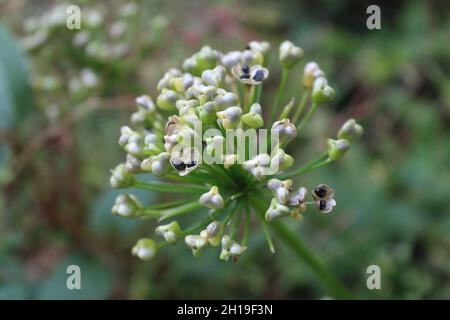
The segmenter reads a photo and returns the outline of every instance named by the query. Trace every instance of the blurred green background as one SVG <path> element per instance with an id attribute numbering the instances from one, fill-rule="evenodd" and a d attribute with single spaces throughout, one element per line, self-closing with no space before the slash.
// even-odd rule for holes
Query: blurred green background
<path id="1" fill-rule="evenodd" d="M 0 1 L 0 235 L 0 299 L 58 299 L 251 298 L 272 299 L 329 297 L 327 290 L 312 271 L 276 240 L 276 255 L 269 253 L 261 231 L 253 231 L 248 252 L 235 264 L 220 262 L 214 249 L 197 258 L 183 245 L 159 252 L 157 258 L 148 262 L 141 262 L 131 256 L 130 249 L 138 238 L 150 235 L 154 227 L 152 223 L 122 219 L 109 213 L 117 192 L 109 187 L 109 169 L 123 160 L 124 154 L 117 145 L 119 130 L 134 108 L 134 97 L 144 93 L 154 94 L 156 83 L 166 69 L 180 66 L 182 60 L 207 44 L 221 51 L 241 50 L 249 40 L 268 40 L 275 50 L 281 41 L 288 39 L 305 49 L 306 61 L 316 60 L 326 73 L 337 94 L 336 103 L 320 109 L 291 151 L 299 166 L 324 148 L 325 138 L 333 136 L 348 117 L 355 117 L 365 126 L 365 135 L 339 163 L 301 177 L 301 184 L 314 185 L 324 182 L 335 188 L 338 205 L 332 215 L 310 215 L 292 227 L 305 244 L 350 288 L 356 298 L 450 299 L 450 96 L 450 3 L 446 1 L 412 1 L 380 2 L 382 30 L 366 29 L 366 1 L 242 1 L 70 1 Z M 66 266 L 77 263 L 82 269 L 82 290 L 66 290 Z M 82 29 L 78 31 L 65 28 L 67 4 L 78 4 L 82 11 Z M 261 99 L 268 104 L 279 79 L 280 69 L 273 54 L 270 79 Z M 368 290 L 366 268 L 373 264 L 381 266 L 382 290 Z M 302 67 L 297 67 L 289 85 L 289 95 L 296 95 L 301 86 Z M 158 202 L 162 195 L 136 192 L 145 202 Z"/>

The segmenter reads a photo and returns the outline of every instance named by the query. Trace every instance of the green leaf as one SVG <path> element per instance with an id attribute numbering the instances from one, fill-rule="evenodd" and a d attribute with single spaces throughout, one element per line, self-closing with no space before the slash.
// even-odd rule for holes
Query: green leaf
<path id="1" fill-rule="evenodd" d="M 20 121 L 28 114 L 32 107 L 32 94 L 29 79 L 28 68 L 26 58 L 24 54 L 14 39 L 4 26 L 0 24 L 0 41 L 1 45 L 0 56 L 0 129 L 5 129 L 17 126 Z"/>

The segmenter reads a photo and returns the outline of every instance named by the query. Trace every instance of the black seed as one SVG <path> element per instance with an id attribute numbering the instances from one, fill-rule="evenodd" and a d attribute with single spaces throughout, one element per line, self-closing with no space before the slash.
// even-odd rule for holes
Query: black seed
<path id="1" fill-rule="evenodd" d="M 262 70 L 257 70 L 254 75 L 253 78 L 253 80 L 258 81 L 258 82 L 264 80 L 264 71 Z"/>
<path id="2" fill-rule="evenodd" d="M 242 74 L 240 77 L 240 79 L 249 79 L 250 77 L 250 75 L 248 74 Z"/>
<path id="3" fill-rule="evenodd" d="M 320 200 L 319 203 L 319 210 L 321 210 L 321 211 L 325 209 L 326 207 L 326 201 L 324 200 Z"/>
<path id="4" fill-rule="evenodd" d="M 187 169 L 188 168 L 194 167 L 196 164 L 196 162 L 194 161 L 192 161 L 186 164 Z"/>
<path id="5" fill-rule="evenodd" d="M 326 196 L 327 192 L 328 191 L 324 188 L 320 187 L 314 190 L 315 195 L 320 198 L 322 198 Z"/>
<path id="6" fill-rule="evenodd" d="M 250 71 L 249 66 L 246 64 L 244 64 L 241 69 L 244 74 L 248 74 Z"/>
<path id="7" fill-rule="evenodd" d="M 181 160 L 177 159 L 176 160 L 172 160 L 172 164 L 175 169 L 179 171 L 183 171 L 186 167 L 186 166 Z"/>
<path id="8" fill-rule="evenodd" d="M 245 50 L 251 50 L 250 46 L 248 44 L 245 48 Z"/>

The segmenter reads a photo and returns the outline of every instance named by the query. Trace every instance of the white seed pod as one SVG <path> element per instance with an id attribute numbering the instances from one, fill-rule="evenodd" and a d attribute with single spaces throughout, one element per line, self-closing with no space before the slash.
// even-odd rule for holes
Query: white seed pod
<path id="1" fill-rule="evenodd" d="M 219 192 L 219 190 L 217 186 L 213 186 L 208 192 L 201 195 L 199 199 L 199 203 L 202 205 L 211 209 L 215 209 L 216 210 L 220 209 L 224 207 L 224 201 L 222 197 Z"/>
<path id="2" fill-rule="evenodd" d="M 115 203 L 112 209 L 112 213 L 123 217 L 127 217 L 128 218 L 137 216 L 139 214 L 139 210 L 143 207 L 142 206 L 139 201 L 134 195 L 130 194 L 122 194 L 118 196 L 117 197 Z"/>
<path id="3" fill-rule="evenodd" d="M 280 45 L 279 50 L 279 58 L 282 65 L 284 69 L 290 69 L 298 63 L 304 55 L 304 54 L 303 50 L 299 47 L 295 46 L 292 42 L 288 41 L 285 41 Z"/>
<path id="4" fill-rule="evenodd" d="M 228 69 L 230 69 L 240 63 L 242 54 L 240 51 L 231 51 L 221 57 L 221 63 Z"/>
<path id="5" fill-rule="evenodd" d="M 292 180 L 288 179 L 283 181 L 278 179 L 272 179 L 268 181 L 267 186 L 272 192 L 272 193 L 278 201 L 278 202 L 282 204 L 286 204 L 288 202 L 291 190 L 292 190 Z"/>
<path id="6" fill-rule="evenodd" d="M 176 221 L 174 221 L 166 225 L 164 225 L 158 226 L 155 230 L 156 234 L 163 237 L 168 243 L 172 244 L 176 244 L 178 238 L 181 234 L 181 230 L 180 227 Z"/>
<path id="7" fill-rule="evenodd" d="M 237 128 L 240 122 L 240 118 L 242 114 L 242 109 L 239 107 L 235 106 L 233 107 L 229 107 L 226 109 L 222 111 L 217 112 L 218 122 L 223 128 L 228 129 L 233 129 Z"/>
<path id="8" fill-rule="evenodd" d="M 191 249 L 194 256 L 198 256 L 201 252 L 202 249 L 206 247 L 208 243 L 207 239 L 199 235 L 187 235 L 185 238 L 185 242 L 187 246 Z"/>
<path id="9" fill-rule="evenodd" d="M 285 143 L 295 138 L 297 134 L 297 130 L 295 125 L 291 123 L 289 119 L 282 119 L 284 120 L 277 121 L 272 125 L 272 129 L 275 133 L 279 134 L 278 135 L 280 143 Z"/>
<path id="10" fill-rule="evenodd" d="M 155 243 L 152 239 L 146 238 L 142 239 L 140 239 L 132 249 L 132 254 L 142 260 L 149 260 L 155 256 L 157 251 L 157 248 Z"/>
<path id="11" fill-rule="evenodd" d="M 325 77 L 325 73 L 321 70 L 316 62 L 310 62 L 305 65 L 303 79 L 304 88 L 311 89 L 315 80 L 316 79 L 320 77 Z"/>
<path id="12" fill-rule="evenodd" d="M 290 208 L 278 202 L 276 198 L 273 198 L 270 205 L 265 214 L 265 217 L 266 221 L 270 222 L 274 219 L 276 218 L 288 216 L 290 213 Z"/>
<path id="13" fill-rule="evenodd" d="M 210 70 L 206 70 L 202 72 L 201 77 L 202 81 L 207 85 L 218 87 L 222 85 L 224 83 L 226 71 L 224 67 L 219 65 L 214 68 L 214 69 Z"/>

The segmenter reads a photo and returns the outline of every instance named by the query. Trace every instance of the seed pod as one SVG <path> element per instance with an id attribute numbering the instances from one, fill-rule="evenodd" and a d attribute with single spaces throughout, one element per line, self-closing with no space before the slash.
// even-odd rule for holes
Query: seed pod
<path id="1" fill-rule="evenodd" d="M 288 41 L 285 41 L 280 45 L 279 50 L 279 58 L 282 65 L 284 69 L 290 69 L 298 63 L 302 58 L 304 54 L 303 50 L 299 47 L 295 46 L 292 42 Z"/>
<path id="2" fill-rule="evenodd" d="M 148 238 L 142 238 L 144 239 L 140 239 L 132 249 L 132 254 L 142 260 L 149 260 L 151 259 L 156 255 L 157 249 L 155 242 L 152 239 Z"/>

